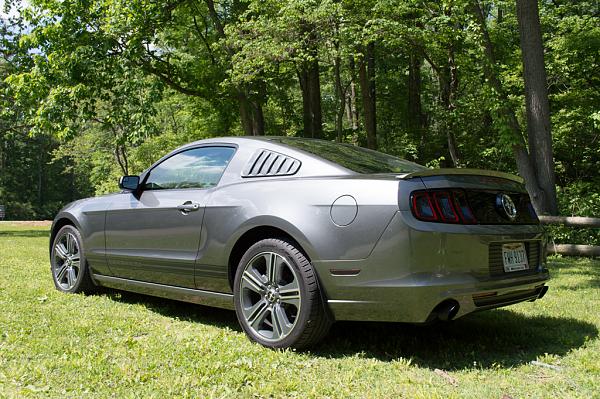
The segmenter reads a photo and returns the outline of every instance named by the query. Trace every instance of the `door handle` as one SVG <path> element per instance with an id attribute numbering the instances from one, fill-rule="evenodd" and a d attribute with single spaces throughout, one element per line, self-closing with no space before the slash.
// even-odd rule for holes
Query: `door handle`
<path id="1" fill-rule="evenodd" d="M 189 201 L 187 201 L 182 204 L 177 206 L 177 208 L 182 214 L 186 215 L 193 211 L 196 211 L 200 209 L 200 204 L 195 202 Z"/>

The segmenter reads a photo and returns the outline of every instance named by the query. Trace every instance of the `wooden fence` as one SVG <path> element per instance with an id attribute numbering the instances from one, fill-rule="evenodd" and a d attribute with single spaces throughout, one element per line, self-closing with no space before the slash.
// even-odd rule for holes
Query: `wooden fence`
<path id="1" fill-rule="evenodd" d="M 575 228 L 600 228 L 600 218 L 582 217 L 545 216 L 539 216 L 540 222 L 545 225 L 562 225 Z M 549 243 L 548 248 L 548 254 L 559 254 L 569 256 L 577 256 L 600 257 L 600 246 L 572 244 L 557 244 Z"/>

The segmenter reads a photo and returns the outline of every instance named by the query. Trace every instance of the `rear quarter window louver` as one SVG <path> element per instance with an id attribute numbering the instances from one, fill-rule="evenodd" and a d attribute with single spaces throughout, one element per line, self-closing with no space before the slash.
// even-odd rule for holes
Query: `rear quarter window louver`
<path id="1" fill-rule="evenodd" d="M 300 161 L 289 156 L 265 149 L 260 149 L 251 158 L 242 173 L 242 177 L 284 176 L 293 175 L 299 170 L 301 165 Z"/>

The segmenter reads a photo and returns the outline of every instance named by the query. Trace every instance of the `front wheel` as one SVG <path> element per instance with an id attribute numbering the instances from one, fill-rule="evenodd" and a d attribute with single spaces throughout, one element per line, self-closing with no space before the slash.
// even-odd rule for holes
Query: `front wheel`
<path id="1" fill-rule="evenodd" d="M 90 292 L 94 291 L 95 287 L 90 275 L 89 269 L 86 262 L 82 239 L 78 230 L 69 224 L 60 229 L 54 238 L 50 257 L 52 274 L 55 286 L 59 291 L 69 293 Z"/>
<path id="2" fill-rule="evenodd" d="M 250 338 L 264 346 L 272 348 L 295 348 L 299 349 L 314 345 L 325 336 L 331 323 L 325 308 L 318 285 L 317 277 L 308 259 L 292 243 L 279 239 L 265 239 L 256 243 L 248 249 L 240 261 L 236 274 L 234 284 L 235 309 L 240 324 Z"/>

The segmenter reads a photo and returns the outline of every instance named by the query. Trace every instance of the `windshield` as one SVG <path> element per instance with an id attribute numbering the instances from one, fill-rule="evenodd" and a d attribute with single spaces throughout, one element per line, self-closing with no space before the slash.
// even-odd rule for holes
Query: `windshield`
<path id="1" fill-rule="evenodd" d="M 427 169 L 421 165 L 399 158 L 376 151 L 348 144 L 335 143 L 322 140 L 283 137 L 272 140 L 310 153 L 358 173 L 365 174 L 390 173 L 399 173 L 404 174 Z"/>

